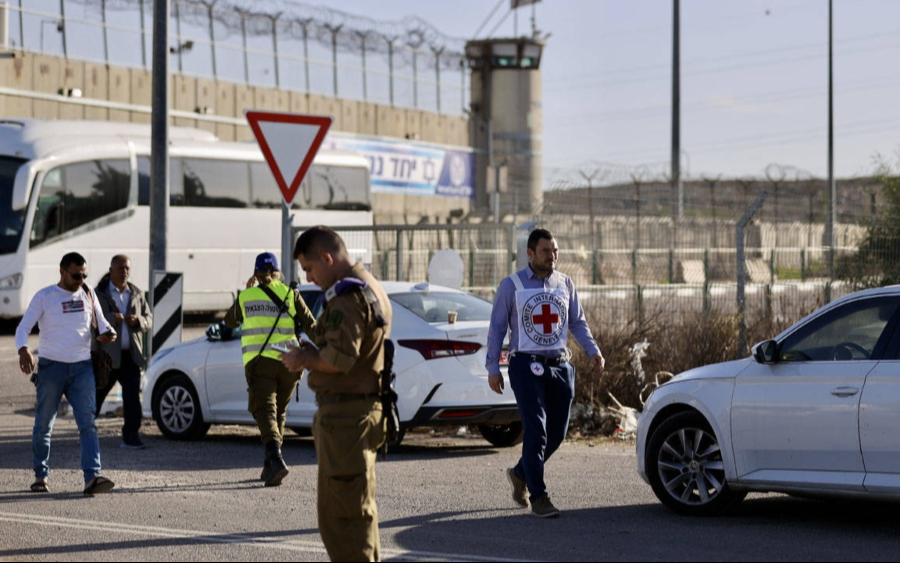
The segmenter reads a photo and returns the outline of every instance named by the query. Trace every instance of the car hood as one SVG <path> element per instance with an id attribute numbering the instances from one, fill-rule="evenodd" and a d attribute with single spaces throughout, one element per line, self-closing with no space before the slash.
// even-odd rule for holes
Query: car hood
<path id="1" fill-rule="evenodd" d="M 182 353 L 186 350 L 201 344 L 208 343 L 209 339 L 205 336 L 201 336 L 190 340 L 179 343 L 169 347 L 164 348 L 155 353 L 151 361 L 148 369 L 153 368 L 156 363 L 165 359 L 173 353 Z"/>
<path id="2" fill-rule="evenodd" d="M 678 382 L 702 379 L 729 379 L 737 376 L 755 360 L 751 358 L 745 358 L 743 359 L 713 364 L 692 369 L 681 373 L 669 382 Z"/>

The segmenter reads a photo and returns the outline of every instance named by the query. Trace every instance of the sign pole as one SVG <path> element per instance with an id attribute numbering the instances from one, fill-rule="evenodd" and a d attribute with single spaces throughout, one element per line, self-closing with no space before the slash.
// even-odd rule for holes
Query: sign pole
<path id="1" fill-rule="evenodd" d="M 281 242 L 282 253 L 281 260 L 282 270 L 286 277 L 285 283 L 289 284 L 296 280 L 292 253 L 293 249 L 292 232 L 292 217 L 289 206 L 286 202 L 282 201 L 282 244 Z"/>

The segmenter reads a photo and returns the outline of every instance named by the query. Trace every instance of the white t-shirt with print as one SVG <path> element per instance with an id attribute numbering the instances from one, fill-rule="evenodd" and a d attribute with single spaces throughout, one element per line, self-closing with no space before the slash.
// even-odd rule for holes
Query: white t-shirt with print
<path id="1" fill-rule="evenodd" d="M 40 329 L 39 348 L 40 356 L 51 360 L 68 363 L 90 360 L 92 317 L 90 309 L 91 302 L 84 288 L 80 288 L 74 292 L 66 290 L 57 285 L 42 288 L 32 299 L 16 331 L 16 350 L 28 345 L 28 336 L 36 323 Z M 104 317 L 99 302 L 93 293 L 94 313 L 99 324 L 100 334 L 110 331 L 115 332 Z"/>

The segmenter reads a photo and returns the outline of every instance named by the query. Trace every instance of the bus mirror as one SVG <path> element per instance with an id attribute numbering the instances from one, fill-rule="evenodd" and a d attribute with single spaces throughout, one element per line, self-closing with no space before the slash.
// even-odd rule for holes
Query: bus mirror
<path id="1" fill-rule="evenodd" d="M 23 210 L 27 205 L 29 198 L 29 188 L 32 178 L 32 167 L 28 165 L 22 165 L 18 170 L 14 179 L 11 206 L 14 211 Z"/>

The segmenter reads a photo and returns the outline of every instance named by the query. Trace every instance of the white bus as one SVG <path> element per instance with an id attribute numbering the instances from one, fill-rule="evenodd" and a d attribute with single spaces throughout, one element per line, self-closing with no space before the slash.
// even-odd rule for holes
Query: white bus
<path id="1" fill-rule="evenodd" d="M 49 121 L 0 118 L 0 319 L 21 317 L 35 291 L 56 281 L 60 258 L 69 251 L 79 252 L 88 260 L 89 283 L 97 281 L 107 270 L 112 256 L 122 253 L 132 258 L 132 278 L 144 291 L 149 288 L 150 125 L 91 121 Z M 266 250 L 280 256 L 282 196 L 256 143 L 223 142 L 210 132 L 173 126 L 170 130 L 170 206 L 168 210 L 167 270 L 184 274 L 184 311 L 189 312 L 224 310 L 252 272 L 255 255 Z M 352 153 L 319 151 L 291 209 L 294 226 L 326 224 L 332 227 L 373 224 L 369 160 Z M 359 258 L 370 259 L 370 241 L 346 241 Z"/>

